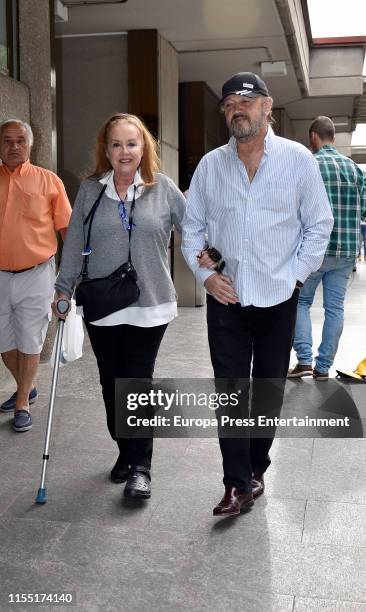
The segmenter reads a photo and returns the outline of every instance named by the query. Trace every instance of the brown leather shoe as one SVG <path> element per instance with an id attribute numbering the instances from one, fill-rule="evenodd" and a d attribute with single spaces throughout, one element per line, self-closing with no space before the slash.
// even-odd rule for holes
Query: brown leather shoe
<path id="1" fill-rule="evenodd" d="M 253 495 L 251 492 L 246 492 L 240 493 L 236 487 L 230 486 L 225 487 L 225 493 L 222 499 L 218 505 L 213 509 L 213 516 L 234 516 L 239 515 L 242 509 L 251 507 L 254 504 Z"/>
<path id="2" fill-rule="evenodd" d="M 252 486 L 252 491 L 253 499 L 257 498 L 264 493 L 265 486 L 264 483 L 264 475 L 259 473 L 258 473 L 253 472 L 253 477 L 251 482 Z"/>
<path id="3" fill-rule="evenodd" d="M 292 369 L 288 370 L 287 378 L 301 378 L 305 376 L 309 376 L 313 374 L 313 370 L 312 365 L 308 365 L 298 364 Z"/>

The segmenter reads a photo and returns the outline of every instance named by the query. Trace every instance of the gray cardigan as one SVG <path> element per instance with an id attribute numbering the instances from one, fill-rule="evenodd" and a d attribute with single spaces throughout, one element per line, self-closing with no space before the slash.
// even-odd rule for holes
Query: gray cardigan
<path id="1" fill-rule="evenodd" d="M 185 198 L 170 178 L 158 172 L 154 186 L 145 189 L 142 195 L 136 199 L 133 220 L 136 226 L 132 228 L 131 243 L 131 258 L 137 273 L 140 296 L 134 306 L 153 306 L 176 300 L 176 293 L 171 279 L 168 261 L 168 244 L 173 224 L 181 233 L 181 225 L 185 209 Z M 91 233 L 90 245 L 92 250 L 89 260 L 89 279 L 107 276 L 128 259 L 128 232 L 123 228 L 118 211 L 118 202 L 108 197 L 104 193 L 94 217 Z M 60 269 L 55 285 L 57 291 L 64 293 L 71 297 L 82 268 L 84 240 L 88 225 L 84 226 L 84 221 L 103 186 L 97 179 L 87 179 L 81 184 L 74 206 L 63 249 Z M 128 214 L 130 210 L 131 201 L 125 205 Z"/>

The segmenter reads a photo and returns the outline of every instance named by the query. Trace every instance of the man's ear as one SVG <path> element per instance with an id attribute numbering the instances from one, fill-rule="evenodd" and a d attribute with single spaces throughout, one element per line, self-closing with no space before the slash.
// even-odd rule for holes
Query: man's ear
<path id="1" fill-rule="evenodd" d="M 273 99 L 270 97 L 264 97 L 264 100 L 263 107 L 267 116 L 271 113 L 273 106 Z"/>
<path id="2" fill-rule="evenodd" d="M 314 132 L 312 130 L 309 134 L 309 142 L 310 146 L 313 151 L 317 151 L 319 150 L 319 146 L 318 135 Z"/>

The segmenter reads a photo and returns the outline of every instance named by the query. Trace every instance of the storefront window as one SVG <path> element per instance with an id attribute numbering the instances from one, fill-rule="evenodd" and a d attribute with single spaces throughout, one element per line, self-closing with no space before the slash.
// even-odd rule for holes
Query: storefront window
<path id="1" fill-rule="evenodd" d="M 18 78 L 18 31 L 17 4 L 17 0 L 0 0 L 0 73 L 10 76 L 14 78 Z"/>
<path id="2" fill-rule="evenodd" d="M 7 27 L 6 0 L 0 0 L 0 71 L 3 73 L 8 74 L 8 58 L 7 35 Z"/>

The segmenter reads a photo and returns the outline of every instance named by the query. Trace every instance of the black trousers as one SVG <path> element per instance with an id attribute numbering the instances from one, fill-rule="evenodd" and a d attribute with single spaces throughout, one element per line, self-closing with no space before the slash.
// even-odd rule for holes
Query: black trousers
<path id="1" fill-rule="evenodd" d="M 263 308 L 251 306 L 243 307 L 239 304 L 224 306 L 211 296 L 207 296 L 207 313 L 208 335 L 211 357 L 215 378 L 230 380 L 233 386 L 235 379 L 249 379 L 252 374 L 253 380 L 250 416 L 264 415 L 271 416 L 280 414 L 293 339 L 298 297 L 298 292 L 297 288 L 289 300 L 271 307 Z M 223 460 L 224 484 L 238 487 L 241 491 L 251 491 L 252 472 L 264 472 L 271 463 L 268 453 L 273 441 L 275 429 L 266 432 L 267 438 L 250 438 L 250 428 L 246 428 L 242 437 L 225 437 L 219 433 L 219 440 Z M 242 399 L 242 403 L 249 402 L 249 383 Z M 249 411 L 241 406 L 242 414 Z"/>
<path id="2" fill-rule="evenodd" d="M 117 442 L 120 451 L 121 459 L 127 465 L 142 465 L 150 468 L 153 448 L 153 438 L 116 438 L 115 429 L 115 378 L 137 378 L 152 379 L 157 355 L 167 324 L 146 328 L 123 324 L 115 326 L 98 326 L 86 323 L 87 328 L 93 351 L 96 356 L 106 411 L 108 429 L 112 438 Z"/>

